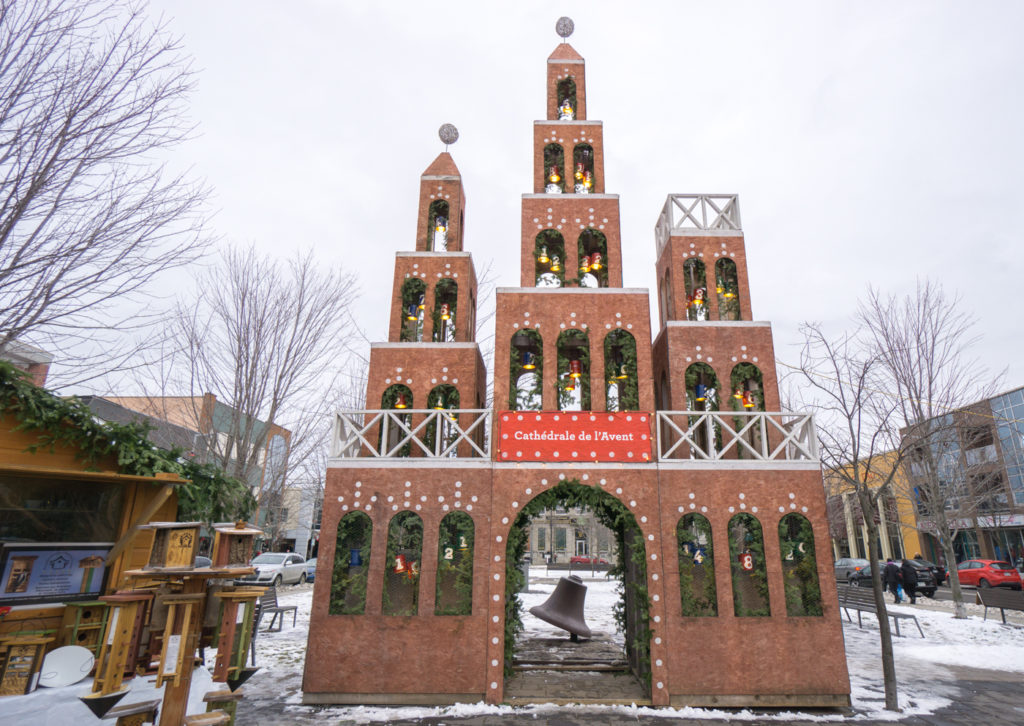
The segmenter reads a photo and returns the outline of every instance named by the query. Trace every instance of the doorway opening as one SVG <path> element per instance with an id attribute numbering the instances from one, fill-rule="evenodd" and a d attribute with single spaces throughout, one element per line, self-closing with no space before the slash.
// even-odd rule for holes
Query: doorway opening
<path id="1" fill-rule="evenodd" d="M 632 514 L 623 503 L 600 487 L 586 485 L 575 479 L 565 480 L 536 496 L 524 506 L 510 528 L 506 548 L 505 649 L 505 698 L 512 703 L 542 702 L 650 703 L 650 650 L 649 599 L 647 594 L 646 548 L 641 530 Z M 534 572 L 529 574 L 530 521 L 556 509 L 572 512 L 588 512 L 611 532 L 614 542 L 604 567 L 575 563 L 550 563 L 534 566 Z M 557 587 L 562 576 L 583 575 L 583 584 L 588 587 L 584 616 L 593 632 L 591 639 L 571 643 L 568 633 L 539 620 L 528 612 L 529 606 L 542 604 Z M 579 548 L 579 539 L 568 546 Z M 567 532 L 567 539 L 577 533 Z"/>

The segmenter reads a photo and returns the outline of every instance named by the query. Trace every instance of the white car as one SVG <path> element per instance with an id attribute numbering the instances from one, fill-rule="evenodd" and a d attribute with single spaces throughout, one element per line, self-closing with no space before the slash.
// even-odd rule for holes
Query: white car
<path id="1" fill-rule="evenodd" d="M 293 584 L 301 584 L 306 582 L 306 567 L 304 557 L 291 553 L 262 553 L 252 560 L 251 565 L 255 568 L 255 573 L 244 578 L 248 582 L 256 581 L 260 584 L 268 584 L 276 587 L 284 583 Z"/>

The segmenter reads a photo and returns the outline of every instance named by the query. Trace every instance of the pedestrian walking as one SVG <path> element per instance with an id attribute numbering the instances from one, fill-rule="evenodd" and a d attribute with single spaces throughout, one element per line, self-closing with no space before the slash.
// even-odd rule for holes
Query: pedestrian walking
<path id="1" fill-rule="evenodd" d="M 904 560 L 900 568 L 900 572 L 902 579 L 902 583 L 905 594 L 909 597 L 911 604 L 916 604 L 916 590 L 918 582 L 918 578 L 916 569 L 910 560 Z"/>
<path id="2" fill-rule="evenodd" d="M 895 604 L 901 603 L 901 599 L 899 590 L 900 584 L 900 569 L 891 558 L 889 558 L 883 571 L 883 581 L 887 588 L 893 594 Z"/>

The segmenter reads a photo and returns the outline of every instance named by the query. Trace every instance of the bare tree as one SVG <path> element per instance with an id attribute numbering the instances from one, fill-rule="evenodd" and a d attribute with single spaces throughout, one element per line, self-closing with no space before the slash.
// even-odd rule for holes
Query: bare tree
<path id="1" fill-rule="evenodd" d="M 0 3 L 0 350 L 17 338 L 55 351 L 139 321 L 140 306 L 137 294 L 149 289 L 160 273 L 192 263 L 205 249 L 201 210 L 207 191 L 179 175 L 170 175 L 155 157 L 189 135 L 183 112 L 195 79 L 178 41 L 146 20 L 144 5 L 116 0 L 27 0 Z"/>
<path id="2" fill-rule="evenodd" d="M 849 491 L 855 494 L 864 515 L 870 562 L 877 563 L 881 557 L 878 548 L 878 525 L 872 514 L 890 491 L 898 470 L 900 456 L 898 434 L 893 418 L 896 412 L 896 403 L 891 398 L 874 395 L 881 385 L 885 370 L 881 360 L 867 346 L 860 332 L 829 338 L 818 324 L 806 323 L 802 329 L 805 341 L 797 373 L 804 385 L 790 388 L 801 392 L 801 404 L 815 410 L 822 464 L 826 472 L 827 485 L 838 491 Z M 886 710 L 898 710 L 898 697 L 890 627 L 879 568 L 872 568 L 872 586 L 880 635 Z"/>
<path id="3" fill-rule="evenodd" d="M 867 301 L 860 308 L 859 316 L 869 332 L 874 353 L 885 367 L 887 382 L 883 390 L 892 392 L 904 433 L 903 446 L 907 451 L 903 495 L 915 503 L 919 514 L 918 527 L 935 537 L 945 556 L 957 618 L 967 617 L 957 572 L 954 542 L 961 529 L 975 522 L 979 510 L 992 499 L 991 486 L 978 477 L 975 465 L 965 453 L 977 444 L 971 427 L 965 425 L 964 414 L 955 411 L 995 393 L 997 381 L 987 378 L 985 366 L 968 356 L 978 339 L 971 333 L 975 321 L 963 308 L 957 296 L 947 297 L 940 285 L 920 280 L 914 294 L 901 297 L 884 295 L 870 288 Z"/>
<path id="4" fill-rule="evenodd" d="M 339 374 L 346 364 L 346 347 L 351 325 L 349 309 L 356 291 L 353 275 L 337 271 L 320 271 L 311 253 L 299 254 L 285 266 L 253 249 L 232 247 L 223 254 L 223 263 L 209 270 L 201 282 L 197 299 L 178 308 L 176 329 L 184 343 L 193 401 L 200 401 L 202 392 L 214 391 L 230 412 L 210 450 L 214 461 L 231 475 L 251 483 L 262 481 L 257 497 L 263 517 L 276 527 L 273 510 L 280 507 L 289 471 L 300 461 L 319 422 L 327 416 L 325 401 L 331 401 Z M 274 425 L 292 430 L 295 439 L 285 452 L 275 452 L 271 439 Z M 266 450 L 266 466 L 260 468 Z"/>

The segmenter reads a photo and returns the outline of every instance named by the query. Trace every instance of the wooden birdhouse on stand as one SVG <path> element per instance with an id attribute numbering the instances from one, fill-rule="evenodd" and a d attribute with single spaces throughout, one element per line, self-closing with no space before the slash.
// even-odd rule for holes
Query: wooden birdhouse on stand
<path id="1" fill-rule="evenodd" d="M 239 521 L 235 523 L 219 524 L 214 526 L 215 534 L 212 558 L 212 567 L 247 567 L 252 557 L 256 537 L 263 534 L 262 530 L 250 526 L 244 521 Z"/>
<path id="2" fill-rule="evenodd" d="M 173 570 L 192 569 L 197 552 L 201 522 L 180 523 L 176 522 L 153 522 L 139 528 L 145 530 L 153 530 L 154 536 L 149 562 L 143 569 L 150 570 Z"/>

